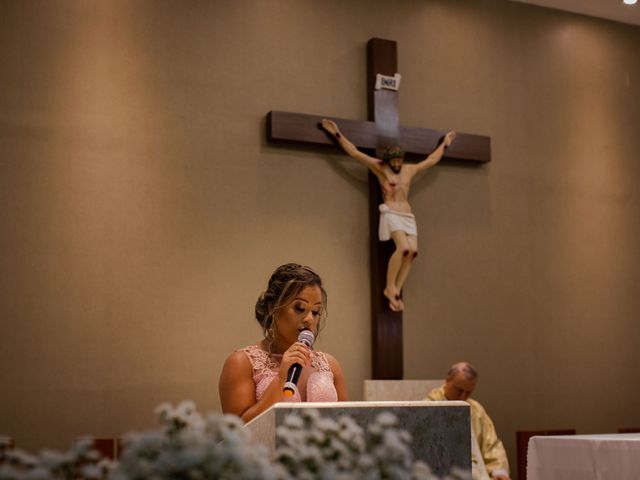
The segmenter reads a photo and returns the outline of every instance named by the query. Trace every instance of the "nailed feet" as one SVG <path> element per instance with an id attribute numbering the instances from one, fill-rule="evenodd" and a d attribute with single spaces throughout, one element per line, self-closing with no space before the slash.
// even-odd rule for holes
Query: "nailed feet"
<path id="1" fill-rule="evenodd" d="M 383 292 L 383 293 L 389 301 L 389 306 L 392 311 L 397 312 L 403 311 L 404 307 L 404 304 L 397 289 L 386 287 Z"/>

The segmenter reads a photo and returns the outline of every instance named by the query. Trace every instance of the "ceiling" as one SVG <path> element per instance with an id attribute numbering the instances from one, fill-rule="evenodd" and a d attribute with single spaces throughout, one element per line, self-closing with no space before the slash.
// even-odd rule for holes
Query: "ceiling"
<path id="1" fill-rule="evenodd" d="M 513 1 L 562 10 L 616 21 L 640 26 L 640 1 L 634 5 L 627 5 L 623 4 L 622 0 L 513 0 Z"/>

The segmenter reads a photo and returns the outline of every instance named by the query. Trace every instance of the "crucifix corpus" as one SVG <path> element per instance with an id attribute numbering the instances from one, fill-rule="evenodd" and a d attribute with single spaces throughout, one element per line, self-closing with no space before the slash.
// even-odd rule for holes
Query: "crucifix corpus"
<path id="1" fill-rule="evenodd" d="M 397 72 L 397 43 L 393 41 L 373 38 L 367 43 L 367 65 L 368 121 L 358 121 L 313 115 L 272 111 L 267 116 L 267 137 L 270 142 L 289 142 L 308 145 L 331 146 L 338 144 L 348 153 L 369 167 L 369 213 L 370 235 L 372 342 L 372 378 L 377 379 L 403 379 L 402 299 L 400 290 L 409 270 L 402 265 L 409 265 L 418 244 L 398 245 L 398 237 L 393 235 L 394 225 L 388 233 L 394 242 L 378 241 L 380 212 L 387 216 L 388 199 L 395 197 L 389 189 L 406 188 L 417 169 L 428 168 L 443 158 L 477 165 L 490 160 L 490 137 L 461 133 L 443 132 L 436 130 L 399 125 L 398 102 L 398 91 L 400 76 Z M 402 163 L 397 153 L 413 158 L 428 157 L 405 171 L 410 175 L 402 179 L 393 175 L 402 176 Z M 389 267 L 397 290 L 386 280 Z M 411 235 L 400 235 L 400 242 Z M 388 161 L 377 160 L 385 157 L 385 149 Z M 401 168 L 394 173 L 394 164 Z M 399 258 L 399 265 L 393 262 Z"/>

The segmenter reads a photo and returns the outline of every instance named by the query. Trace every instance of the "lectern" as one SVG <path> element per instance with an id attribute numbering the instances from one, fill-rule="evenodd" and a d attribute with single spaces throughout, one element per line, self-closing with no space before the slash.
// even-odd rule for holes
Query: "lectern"
<path id="1" fill-rule="evenodd" d="M 268 447 L 273 455 L 276 447 L 276 428 L 283 423 L 285 417 L 290 414 L 300 413 L 304 409 L 317 409 L 321 415 L 336 419 L 344 415 L 351 416 L 364 430 L 383 411 L 393 413 L 398 419 L 399 427 L 409 432 L 413 439 L 411 446 L 415 459 L 423 460 L 429 465 L 434 474 L 444 476 L 454 467 L 471 474 L 470 407 L 466 402 L 450 401 L 395 401 L 391 402 L 375 401 L 376 402 L 277 403 L 247 424 L 246 428 L 250 430 L 254 438 Z"/>

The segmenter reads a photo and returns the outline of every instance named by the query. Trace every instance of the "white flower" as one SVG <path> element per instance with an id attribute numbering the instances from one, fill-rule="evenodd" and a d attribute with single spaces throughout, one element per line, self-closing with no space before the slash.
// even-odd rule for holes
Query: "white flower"
<path id="1" fill-rule="evenodd" d="M 391 427 L 396 426 L 398 422 L 396 416 L 389 412 L 381 412 L 376 418 L 376 423 L 384 427 Z"/>
<path id="2" fill-rule="evenodd" d="M 427 464 L 422 461 L 416 461 L 413 466 L 411 474 L 411 480 L 438 480 L 433 474 L 431 470 Z"/>
<path id="3" fill-rule="evenodd" d="M 48 480 L 52 478 L 51 471 L 43 467 L 36 467 L 25 472 L 24 476 L 22 478 L 25 480 Z"/>
<path id="4" fill-rule="evenodd" d="M 314 409 L 304 409 L 301 414 L 302 418 L 311 422 L 314 422 L 320 418 L 320 414 L 318 410 Z"/>
<path id="5" fill-rule="evenodd" d="M 8 463 L 28 468 L 34 467 L 38 461 L 36 457 L 24 451 L 19 449 L 9 450 L 4 453 Z"/>
<path id="6" fill-rule="evenodd" d="M 101 479 L 104 473 L 100 467 L 94 464 L 89 464 L 81 467 L 80 473 L 83 478 L 88 479 Z"/>
<path id="7" fill-rule="evenodd" d="M 463 470 L 458 467 L 453 467 L 451 471 L 448 476 L 445 477 L 441 480 L 472 480 L 472 475 L 470 471 Z"/>
<path id="8" fill-rule="evenodd" d="M 190 400 L 183 400 L 175 409 L 176 415 L 183 415 L 188 418 L 195 413 L 197 413 L 196 407 L 194 402 Z"/>
<path id="9" fill-rule="evenodd" d="M 166 402 L 164 402 L 156 407 L 154 410 L 154 413 L 160 420 L 162 422 L 172 414 L 173 408 L 171 404 Z"/>
<path id="10" fill-rule="evenodd" d="M 0 434 L 0 448 L 4 448 L 9 447 L 12 445 L 12 441 L 10 437 L 3 435 Z"/>
<path id="11" fill-rule="evenodd" d="M 339 424 L 332 419 L 328 417 L 320 418 L 316 421 L 316 427 L 322 431 L 326 433 L 331 433 L 335 432 L 337 433 L 339 429 Z"/>
<path id="12" fill-rule="evenodd" d="M 304 425 L 304 421 L 302 417 L 298 415 L 292 414 L 288 414 L 290 415 L 286 415 L 283 421 L 283 425 L 287 428 L 292 429 L 301 429 Z"/>

